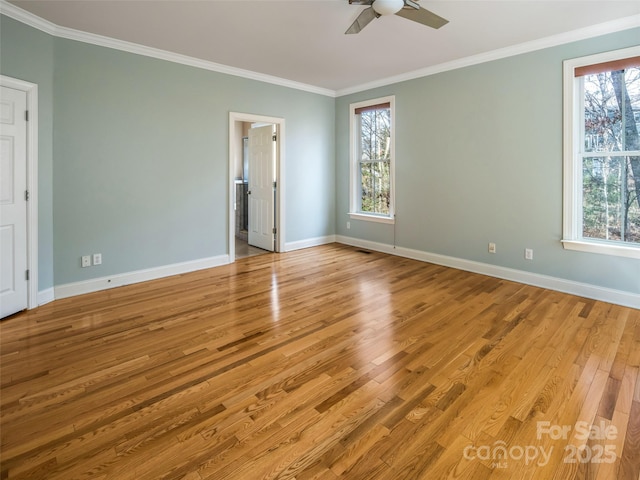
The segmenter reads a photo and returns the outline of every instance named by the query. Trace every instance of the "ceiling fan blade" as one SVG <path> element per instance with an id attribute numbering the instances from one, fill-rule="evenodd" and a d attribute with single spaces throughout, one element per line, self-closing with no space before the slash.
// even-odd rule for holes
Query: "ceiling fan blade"
<path id="1" fill-rule="evenodd" d="M 352 5 L 372 5 L 374 0 L 349 0 L 349 4 Z"/>
<path id="2" fill-rule="evenodd" d="M 356 34 L 360 32 L 367 25 L 373 20 L 380 16 L 371 6 L 360 13 L 360 14 L 349 28 L 344 34 Z"/>
<path id="3" fill-rule="evenodd" d="M 395 14 L 397 15 L 435 29 L 439 28 L 450 22 L 449 21 L 422 7 L 418 9 L 412 8 L 404 8 Z"/>

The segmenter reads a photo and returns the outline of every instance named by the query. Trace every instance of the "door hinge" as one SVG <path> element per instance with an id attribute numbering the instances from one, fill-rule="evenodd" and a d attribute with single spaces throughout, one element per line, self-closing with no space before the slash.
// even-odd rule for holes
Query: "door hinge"
<path id="1" fill-rule="evenodd" d="M 25 273 L 25 280 L 27 280 L 28 282 L 29 278 L 29 270 L 26 270 Z"/>
<path id="2" fill-rule="evenodd" d="M 275 235 L 277 233 L 277 229 L 275 227 L 272 229 L 272 233 Z"/>
<path id="3" fill-rule="evenodd" d="M 27 121 L 28 123 L 29 119 L 29 112 L 27 109 L 25 112 L 25 121 Z"/>
<path id="4" fill-rule="evenodd" d="M 273 184 L 273 188 L 276 189 L 277 187 L 277 181 L 274 181 Z"/>
<path id="5" fill-rule="evenodd" d="M 27 189 L 25 192 L 25 201 L 29 201 L 29 192 Z"/>
<path id="6" fill-rule="evenodd" d="M 277 141 L 277 134 L 274 133 L 272 136 L 272 139 L 274 142 Z"/>

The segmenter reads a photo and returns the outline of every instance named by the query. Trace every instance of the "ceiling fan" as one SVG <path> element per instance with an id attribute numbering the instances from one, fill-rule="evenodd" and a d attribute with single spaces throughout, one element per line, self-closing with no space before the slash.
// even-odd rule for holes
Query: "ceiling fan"
<path id="1" fill-rule="evenodd" d="M 415 0 L 349 0 L 349 4 L 356 5 L 369 5 L 369 8 L 364 9 L 345 33 L 346 34 L 357 34 L 367 25 L 373 20 L 381 16 L 394 14 L 430 27 L 437 29 L 448 23 L 447 20 L 422 7 Z"/>

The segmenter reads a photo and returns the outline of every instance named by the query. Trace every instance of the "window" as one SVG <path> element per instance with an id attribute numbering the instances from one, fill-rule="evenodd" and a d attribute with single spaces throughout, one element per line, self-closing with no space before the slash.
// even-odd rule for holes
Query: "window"
<path id="1" fill-rule="evenodd" d="M 394 223 L 394 97 L 386 97 L 368 101 L 351 104 L 351 161 L 350 216 L 356 218 L 385 223 Z"/>
<path id="2" fill-rule="evenodd" d="M 564 183 L 563 246 L 568 249 L 622 256 L 640 259 L 640 46 L 627 49 L 564 61 Z"/>

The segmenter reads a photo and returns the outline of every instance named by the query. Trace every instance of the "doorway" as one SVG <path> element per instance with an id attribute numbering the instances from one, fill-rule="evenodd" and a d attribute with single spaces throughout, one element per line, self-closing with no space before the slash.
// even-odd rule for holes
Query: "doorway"
<path id="1" fill-rule="evenodd" d="M 284 119 L 259 115 L 231 112 L 229 127 L 229 176 L 230 180 L 229 213 L 229 261 L 234 262 L 236 258 L 251 256 L 272 251 L 279 252 L 284 250 L 284 180 L 283 176 L 284 150 Z"/>

